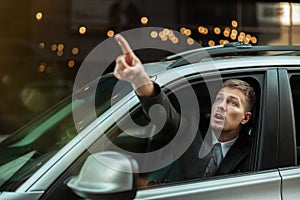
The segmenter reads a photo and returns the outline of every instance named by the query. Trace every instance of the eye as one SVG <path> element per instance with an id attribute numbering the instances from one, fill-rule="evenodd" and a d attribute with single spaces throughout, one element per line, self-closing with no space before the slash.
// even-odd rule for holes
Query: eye
<path id="1" fill-rule="evenodd" d="M 215 101 L 218 102 L 222 101 L 224 99 L 220 96 L 219 96 L 217 97 L 216 97 Z"/>
<path id="2" fill-rule="evenodd" d="M 230 102 L 232 106 L 238 106 L 238 102 L 237 102 L 233 100 L 233 101 Z"/>

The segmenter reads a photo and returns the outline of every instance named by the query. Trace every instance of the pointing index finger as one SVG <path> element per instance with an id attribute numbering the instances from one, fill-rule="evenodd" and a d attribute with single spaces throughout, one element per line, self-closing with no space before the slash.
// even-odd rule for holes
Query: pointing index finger
<path id="1" fill-rule="evenodd" d="M 124 54 L 124 55 L 129 54 L 133 53 L 132 52 L 132 50 L 130 46 L 126 40 L 122 35 L 118 34 L 115 36 L 115 38 L 116 40 L 120 46 Z"/>

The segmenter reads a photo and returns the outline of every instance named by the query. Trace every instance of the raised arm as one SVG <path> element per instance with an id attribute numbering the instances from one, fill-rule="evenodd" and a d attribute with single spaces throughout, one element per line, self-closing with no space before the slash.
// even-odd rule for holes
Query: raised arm
<path id="1" fill-rule="evenodd" d="M 139 58 L 135 55 L 130 46 L 126 40 L 122 35 L 119 34 L 115 36 L 115 40 L 117 41 L 121 48 L 123 52 L 123 55 L 119 56 L 116 60 L 116 65 L 114 71 L 114 76 L 120 80 L 122 80 L 127 81 L 132 84 L 133 87 L 137 95 L 143 97 L 150 97 L 155 95 L 156 93 L 154 86 L 150 78 L 147 74 L 144 69 L 144 67 Z"/>

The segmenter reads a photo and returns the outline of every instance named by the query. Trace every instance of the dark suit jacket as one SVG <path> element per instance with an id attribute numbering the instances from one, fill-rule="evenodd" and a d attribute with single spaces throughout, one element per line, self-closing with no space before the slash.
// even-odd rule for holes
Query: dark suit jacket
<path id="1" fill-rule="evenodd" d="M 168 182 L 187 180 L 198 178 L 202 178 L 209 159 L 209 153 L 203 154 L 208 156 L 199 156 L 200 148 L 206 145 L 206 149 L 210 149 L 211 143 L 210 137 L 205 137 L 197 130 L 196 136 L 192 135 L 193 139 L 190 145 L 180 158 L 175 161 L 170 165 L 150 175 L 152 180 Z M 162 92 L 159 86 L 155 83 L 155 88 L 158 94 L 156 96 L 149 98 L 145 98 L 139 97 L 141 104 L 146 115 L 150 119 L 149 110 L 153 105 L 157 104 L 161 106 L 155 112 L 155 116 L 151 119 L 155 124 L 159 124 L 164 120 L 159 118 L 164 114 L 167 114 L 167 119 L 162 128 L 162 138 L 167 141 L 171 141 L 176 133 L 178 134 L 179 124 L 183 124 L 184 135 L 189 138 L 190 131 L 193 132 L 195 128 L 198 128 L 199 124 L 196 124 L 195 119 L 199 117 L 199 113 L 193 113 L 193 105 L 190 105 L 191 109 L 189 113 L 185 113 L 179 114 L 172 105 L 167 96 L 167 95 Z M 247 133 L 240 133 L 238 138 L 227 153 L 220 165 L 215 175 L 221 175 L 233 173 L 249 171 L 249 162 L 251 146 L 251 140 Z M 177 143 L 175 146 L 179 148 L 181 144 Z M 211 134 L 211 131 L 207 131 L 207 134 Z"/>

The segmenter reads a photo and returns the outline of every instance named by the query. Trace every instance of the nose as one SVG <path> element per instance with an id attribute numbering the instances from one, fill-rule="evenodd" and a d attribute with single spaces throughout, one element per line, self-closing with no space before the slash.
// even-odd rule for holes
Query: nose
<path id="1" fill-rule="evenodd" d="M 217 106 L 218 110 L 223 111 L 227 110 L 226 109 L 225 106 L 225 101 L 221 101 L 223 102 L 219 102 L 221 103 Z"/>

